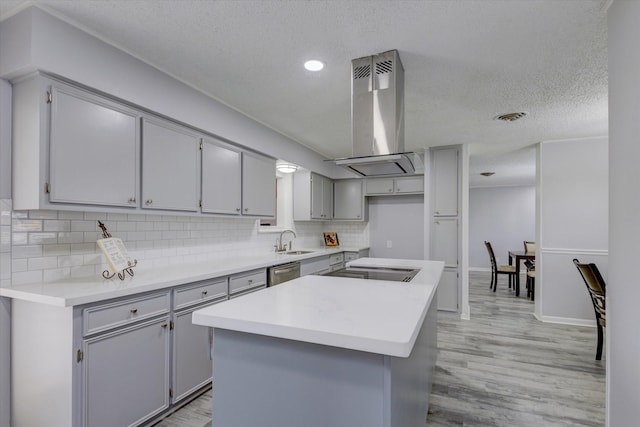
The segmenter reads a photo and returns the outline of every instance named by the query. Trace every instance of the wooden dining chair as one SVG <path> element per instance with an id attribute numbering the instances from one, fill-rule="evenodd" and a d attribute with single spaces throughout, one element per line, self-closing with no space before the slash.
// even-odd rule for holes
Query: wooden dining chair
<path id="1" fill-rule="evenodd" d="M 515 276 L 516 271 L 515 266 L 511 265 L 498 265 L 496 261 L 495 255 L 490 242 L 485 240 L 485 245 L 489 254 L 491 265 L 492 272 L 491 277 L 490 289 L 493 288 L 493 292 L 495 292 L 497 287 L 498 277 L 499 274 L 504 274 L 508 275 L 509 286 L 511 289 L 512 280 Z"/>
<path id="2" fill-rule="evenodd" d="M 597 334 L 598 340 L 597 345 L 596 360 L 601 360 L 603 341 L 603 333 L 606 326 L 606 285 L 596 265 L 593 263 L 585 264 L 581 263 L 576 259 L 572 259 L 582 277 L 588 289 L 594 308 L 596 318 Z"/>
<path id="3" fill-rule="evenodd" d="M 531 260 L 525 260 L 524 264 L 526 268 L 526 281 L 527 295 L 533 302 L 535 299 L 535 261 Z"/>
<path id="4" fill-rule="evenodd" d="M 531 241 L 524 241 L 524 249 L 525 253 L 535 253 L 536 251 L 536 243 Z"/>

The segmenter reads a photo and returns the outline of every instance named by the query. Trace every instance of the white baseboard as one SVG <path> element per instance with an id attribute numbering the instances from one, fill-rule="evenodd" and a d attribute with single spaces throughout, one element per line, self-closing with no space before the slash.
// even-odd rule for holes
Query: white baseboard
<path id="1" fill-rule="evenodd" d="M 589 327 L 596 327 L 596 323 L 595 320 L 580 319 L 574 318 L 561 317 L 551 316 L 540 316 L 536 313 L 533 314 L 539 320 L 546 323 L 564 324 L 567 325 Z"/>
<path id="2" fill-rule="evenodd" d="M 469 266 L 468 271 L 481 272 L 491 272 L 491 268 L 479 267 L 470 267 Z"/>

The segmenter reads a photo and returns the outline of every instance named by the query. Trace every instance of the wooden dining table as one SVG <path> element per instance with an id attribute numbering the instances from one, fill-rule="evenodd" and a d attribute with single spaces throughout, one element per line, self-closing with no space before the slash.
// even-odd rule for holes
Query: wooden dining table
<path id="1" fill-rule="evenodd" d="M 515 288 L 516 296 L 519 296 L 520 292 L 520 269 L 521 261 L 526 260 L 535 260 L 535 252 L 526 252 L 522 250 L 509 250 L 509 265 L 513 265 L 513 261 L 515 258 L 515 272 L 516 270 L 515 279 Z"/>

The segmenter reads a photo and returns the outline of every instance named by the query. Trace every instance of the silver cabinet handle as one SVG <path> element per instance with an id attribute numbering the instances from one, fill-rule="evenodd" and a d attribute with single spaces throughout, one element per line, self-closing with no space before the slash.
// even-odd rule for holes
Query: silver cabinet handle
<path id="1" fill-rule="evenodd" d="M 137 314 L 138 309 L 136 308 L 134 308 L 130 310 L 130 313 L 133 314 Z"/>
<path id="2" fill-rule="evenodd" d="M 145 204 L 149 205 L 152 204 L 152 199 L 147 199 L 145 202 Z"/>
<path id="3" fill-rule="evenodd" d="M 168 325 L 167 323 L 164 323 L 160 326 L 164 329 L 166 329 Z"/>
<path id="4" fill-rule="evenodd" d="M 202 295 L 205 296 L 208 294 L 208 291 L 202 291 Z"/>
<path id="5" fill-rule="evenodd" d="M 240 208 L 236 208 L 236 212 L 240 212 L 242 210 Z"/>
<path id="6" fill-rule="evenodd" d="M 134 203 L 136 202 L 136 198 L 134 197 L 130 197 L 132 198 L 129 198 L 128 202 L 130 203 Z"/>
<path id="7" fill-rule="evenodd" d="M 247 212 L 248 210 L 248 208 L 245 208 L 244 211 Z"/>
<path id="8" fill-rule="evenodd" d="M 213 333 L 213 328 L 210 327 L 209 330 L 209 360 L 213 360 L 213 356 L 212 352 L 213 348 L 213 338 L 214 340 Z"/>
<path id="9" fill-rule="evenodd" d="M 248 283 L 250 284 L 254 282 L 253 281 L 252 279 L 248 279 Z"/>

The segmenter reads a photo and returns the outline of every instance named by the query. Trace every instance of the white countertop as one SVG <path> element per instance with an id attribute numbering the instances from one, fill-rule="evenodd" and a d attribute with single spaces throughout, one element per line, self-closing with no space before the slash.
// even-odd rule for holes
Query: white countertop
<path id="1" fill-rule="evenodd" d="M 435 293 L 444 265 L 442 261 L 433 261 L 362 258 L 348 263 L 349 265 L 366 266 L 412 267 L 422 269 L 410 283 L 309 275 L 235 299 L 223 302 L 194 312 L 193 323 L 206 326 L 344 348 L 400 357 L 409 356 Z"/>
<path id="2" fill-rule="evenodd" d="M 219 277 L 304 259 L 313 258 L 340 252 L 357 251 L 368 248 L 337 247 L 339 248 L 309 248 L 313 253 L 298 255 L 289 255 L 273 253 L 267 253 L 263 255 L 243 256 L 214 259 L 204 262 L 167 265 L 167 267 L 143 269 L 140 262 L 133 277 L 126 274 L 125 280 L 120 280 L 116 277 L 108 280 L 98 276 L 62 280 L 55 282 L 28 284 L 11 287 L 0 287 L 0 296 L 57 306 L 68 307 L 146 292 Z"/>

